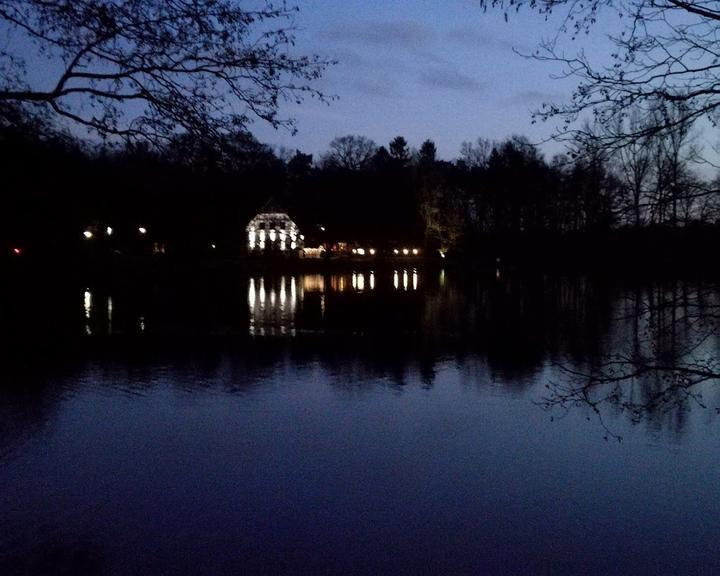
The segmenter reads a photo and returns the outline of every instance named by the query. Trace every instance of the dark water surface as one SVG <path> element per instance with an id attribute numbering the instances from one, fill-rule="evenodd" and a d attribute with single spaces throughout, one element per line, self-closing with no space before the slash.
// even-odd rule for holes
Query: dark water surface
<path id="1" fill-rule="evenodd" d="M 330 274 L 216 276 L 181 284 L 160 281 L 41 285 L 5 288 L 3 374 L 0 383 L 0 574 L 460 574 L 507 573 L 642 574 L 720 574 L 720 387 L 712 380 L 701 385 L 702 401 L 678 397 L 665 408 L 638 415 L 608 404 L 596 414 L 589 405 L 551 406 L 555 385 L 621 351 L 664 358 L 690 348 L 699 356 L 718 357 L 714 328 L 693 341 L 699 327 L 687 310 L 714 310 L 718 291 L 698 282 L 669 281 L 629 285 L 579 278 L 485 274 L 401 267 Z M 622 392 L 642 402 L 662 381 L 636 381 Z M 647 314 L 645 304 L 666 303 Z"/>

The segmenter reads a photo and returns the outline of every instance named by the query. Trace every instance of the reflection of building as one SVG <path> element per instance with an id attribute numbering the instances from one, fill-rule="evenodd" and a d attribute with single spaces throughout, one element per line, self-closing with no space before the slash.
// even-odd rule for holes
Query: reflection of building
<path id="1" fill-rule="evenodd" d="M 300 234 L 299 229 L 286 213 L 280 212 L 263 212 L 256 215 L 247 226 L 248 251 L 252 253 L 263 253 L 274 252 L 295 253 L 303 247 L 304 236 Z"/>
<path id="2" fill-rule="evenodd" d="M 413 269 L 411 275 L 410 274 L 407 269 L 402 269 L 402 285 L 401 282 L 401 277 L 398 270 L 393 270 L 393 285 L 396 291 L 401 289 L 407 291 L 410 289 L 414 291 L 418 290 L 418 274 L 417 269 Z"/>
<path id="3" fill-rule="evenodd" d="M 295 319 L 297 306 L 303 299 L 303 289 L 301 283 L 299 287 L 295 276 L 249 278 L 248 283 L 249 331 L 251 335 L 295 335 Z"/>
<path id="4" fill-rule="evenodd" d="M 295 336 L 298 330 L 323 330 L 327 311 L 335 317 L 351 316 L 359 310 L 361 316 L 374 307 L 360 302 L 381 302 L 391 287 L 398 292 L 407 293 L 420 291 L 419 272 L 415 269 L 395 269 L 391 276 L 376 275 L 374 271 L 354 271 L 350 273 L 328 274 L 275 275 L 269 274 L 248 278 L 247 298 L 249 315 L 249 334 L 256 336 Z M 402 303 L 402 299 L 387 300 L 394 307 Z M 380 300 L 373 299 L 379 294 Z"/>

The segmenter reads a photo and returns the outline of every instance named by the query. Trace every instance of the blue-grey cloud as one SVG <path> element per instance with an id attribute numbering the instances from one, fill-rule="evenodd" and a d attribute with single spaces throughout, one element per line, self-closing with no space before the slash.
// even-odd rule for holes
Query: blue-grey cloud
<path id="1" fill-rule="evenodd" d="M 411 21 L 399 21 L 377 22 L 371 21 L 358 23 L 339 23 L 333 27 L 322 31 L 320 35 L 323 39 L 335 42 L 351 42 L 381 46 L 391 46 L 413 48 L 421 48 L 433 40 L 434 34 L 429 28 Z"/>
<path id="2" fill-rule="evenodd" d="M 385 78 L 359 78 L 352 82 L 352 87 L 358 92 L 366 96 L 379 97 L 391 97 L 398 96 L 397 84 L 392 80 Z"/>
<path id="3" fill-rule="evenodd" d="M 470 27 L 457 27 L 449 30 L 445 36 L 447 40 L 457 44 L 473 48 L 497 49 L 509 51 L 514 49 L 522 51 L 526 51 L 524 45 L 516 40 L 510 41 L 497 35 L 489 33 L 483 30 Z"/>
<path id="4" fill-rule="evenodd" d="M 473 78 L 453 69 L 430 68 L 422 71 L 419 81 L 424 85 L 434 88 L 459 91 L 478 91 L 481 87 L 480 83 Z"/>
<path id="5" fill-rule="evenodd" d="M 537 107 L 545 103 L 556 102 L 561 100 L 562 98 L 560 94 L 550 92 L 537 90 L 520 90 L 510 99 L 513 103 Z"/>

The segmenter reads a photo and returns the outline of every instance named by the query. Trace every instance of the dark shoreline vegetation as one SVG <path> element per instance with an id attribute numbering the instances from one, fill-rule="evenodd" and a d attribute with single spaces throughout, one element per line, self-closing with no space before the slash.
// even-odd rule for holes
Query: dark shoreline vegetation
<path id="1" fill-rule="evenodd" d="M 524 138 L 516 136 L 504 142 L 463 143 L 460 157 L 453 162 L 438 160 L 431 140 L 412 151 L 403 137 L 395 138 L 386 148 L 358 135 L 336 138 L 321 159 L 301 152 L 274 151 L 245 133 L 211 146 L 185 136 L 161 151 L 146 146 L 94 147 L 30 123 L 20 128 L 4 127 L 0 132 L 0 150 L 5 160 L 5 182 L 0 229 L 4 261 L 19 268 L 120 269 L 188 265 L 294 268 L 300 265 L 278 257 L 258 263 L 247 257 L 245 224 L 269 202 L 290 214 L 306 237 L 305 245 L 330 247 L 337 242 L 375 247 L 379 255 L 365 260 L 382 260 L 394 246 L 420 246 L 425 261 L 439 260 L 440 251 L 449 259 L 485 266 L 531 266 L 585 271 L 600 267 L 634 274 L 636 270 L 665 274 L 668 268 L 690 273 L 699 267 L 708 270 L 706 250 L 720 241 L 719 199 L 713 183 L 702 182 L 680 153 L 671 166 L 667 157 L 647 169 L 644 183 L 627 179 L 627 166 L 597 150 L 576 157 L 558 156 L 549 161 Z M 97 231 L 91 240 L 82 236 L 88 228 Z M 662 141 L 657 142 L 656 157 L 661 157 Z M 101 232 L 112 226 L 112 237 Z M 152 254 L 160 244 L 164 254 Z M 139 236 L 138 226 L 149 231 Z"/>

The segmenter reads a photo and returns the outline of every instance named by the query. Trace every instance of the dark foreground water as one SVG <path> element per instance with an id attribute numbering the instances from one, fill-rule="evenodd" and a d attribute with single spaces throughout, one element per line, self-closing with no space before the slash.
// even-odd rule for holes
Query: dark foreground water
<path id="1" fill-rule="evenodd" d="M 720 387 L 710 379 L 655 405 L 653 400 L 674 382 L 654 375 L 623 382 L 615 396 L 593 408 L 608 384 L 568 403 L 567 394 L 587 384 L 582 376 L 615 354 L 667 363 L 713 361 L 719 348 L 711 320 L 718 301 L 716 289 L 698 282 L 671 281 L 627 285 L 576 278 L 490 274 L 476 275 L 398 267 L 373 272 L 217 277 L 185 283 L 127 281 L 110 285 L 26 286 L 5 291 L 3 372 L 0 384 L 0 574 L 715 574 L 720 572 Z"/>

